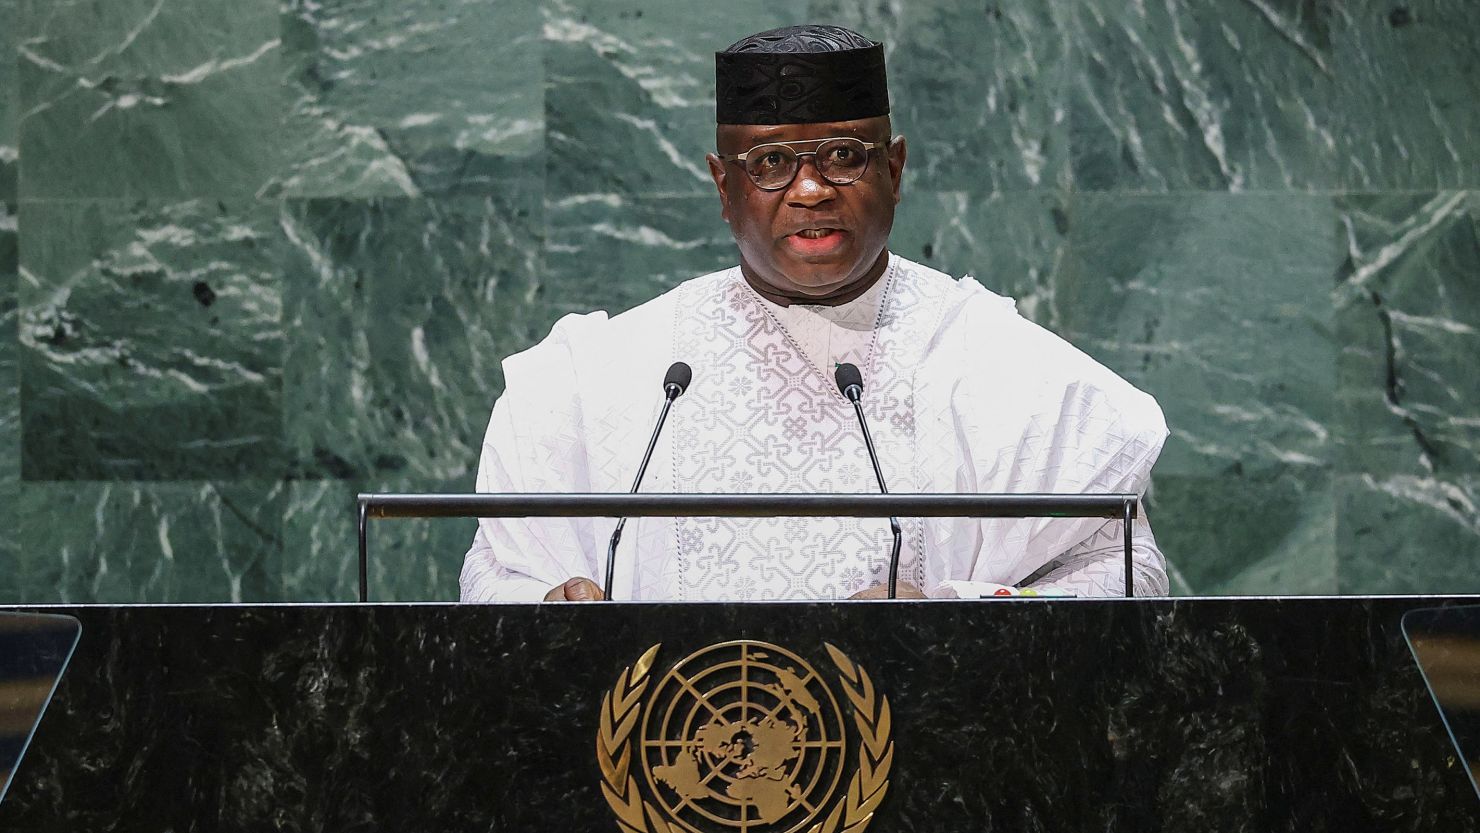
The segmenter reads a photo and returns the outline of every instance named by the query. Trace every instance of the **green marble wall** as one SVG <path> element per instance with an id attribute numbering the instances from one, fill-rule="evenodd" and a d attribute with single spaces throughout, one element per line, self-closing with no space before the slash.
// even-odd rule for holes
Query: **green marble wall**
<path id="1" fill-rule="evenodd" d="M 970 3 L 935 0 L 736 4 L 710 15 L 685 2 L 585 0 L 0 0 L 0 602 L 344 600 L 355 594 L 352 498 L 357 490 L 468 490 L 486 414 L 502 387 L 499 359 L 538 340 L 565 311 L 625 308 L 735 257 L 701 160 L 711 140 L 711 51 L 750 31 L 811 19 L 849 24 L 888 43 L 896 126 L 912 143 L 895 250 L 1017 297 L 1021 309 L 1158 395 L 1175 432 L 1156 472 L 1149 507 L 1180 593 L 1480 592 L 1480 7 L 1469 0 L 1076 0 Z M 383 522 L 375 526 L 374 586 L 380 598 L 450 599 L 472 522 Z"/>

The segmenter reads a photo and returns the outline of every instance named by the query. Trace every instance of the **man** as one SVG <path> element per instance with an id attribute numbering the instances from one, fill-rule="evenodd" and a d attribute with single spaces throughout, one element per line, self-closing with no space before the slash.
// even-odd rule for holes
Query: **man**
<path id="1" fill-rule="evenodd" d="M 878 490 L 852 407 L 836 390 L 834 367 L 848 361 L 862 369 L 867 413 L 887 482 L 894 492 L 1143 492 L 1167 431 L 1155 401 L 1055 336 L 1017 315 L 1012 301 L 892 254 L 886 249 L 907 157 L 905 138 L 891 136 L 882 46 L 840 27 L 804 25 L 746 37 L 717 56 L 717 150 L 707 161 L 741 258 L 739 267 L 700 277 L 614 318 L 600 312 L 563 318 L 543 343 L 505 361 L 507 389 L 492 411 L 476 485 L 483 492 L 625 492 L 660 406 L 662 371 L 678 359 L 694 367 L 693 383 L 673 409 L 642 488 L 652 492 L 866 493 Z M 629 526 L 616 562 L 615 598 L 691 600 L 882 597 L 891 539 L 882 519 L 644 518 Z M 1099 519 L 903 519 L 900 597 L 981 597 L 1019 586 L 1086 596 L 1123 593 L 1122 527 Z M 467 557 L 461 580 L 464 601 L 585 600 L 603 596 L 591 577 L 604 575 L 610 519 L 483 519 Z M 1166 593 L 1164 564 L 1144 517 L 1133 525 L 1137 595 Z"/>

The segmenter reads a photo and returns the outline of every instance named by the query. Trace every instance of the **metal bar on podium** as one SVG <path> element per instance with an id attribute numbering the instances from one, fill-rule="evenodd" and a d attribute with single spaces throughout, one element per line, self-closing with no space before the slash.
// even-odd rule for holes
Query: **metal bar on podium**
<path id="1" fill-rule="evenodd" d="M 1122 509 L 1124 560 L 1124 595 L 1128 598 L 1134 597 L 1133 549 L 1133 524 L 1137 502 L 1132 498 L 1128 497 L 1124 502 Z"/>
<path id="2" fill-rule="evenodd" d="M 1138 494 L 800 494 L 515 493 L 441 494 L 359 493 L 357 500 L 359 527 L 360 602 L 368 602 L 368 520 L 400 518 L 593 517 L 835 517 L 886 518 L 890 516 L 917 517 L 1027 518 L 1038 517 L 1122 519 L 1125 525 L 1124 544 L 1126 595 L 1133 596 L 1131 523 L 1138 513 Z"/>

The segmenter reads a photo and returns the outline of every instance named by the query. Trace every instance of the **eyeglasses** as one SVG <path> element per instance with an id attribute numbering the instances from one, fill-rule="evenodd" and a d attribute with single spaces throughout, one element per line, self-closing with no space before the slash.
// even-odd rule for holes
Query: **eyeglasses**
<path id="1" fill-rule="evenodd" d="M 718 155 L 718 159 L 743 163 L 747 173 L 758 188 L 769 191 L 780 190 L 790 185 L 799 170 L 801 156 L 812 156 L 819 174 L 828 182 L 837 185 L 845 185 L 860 179 L 867 169 L 870 151 L 887 146 L 887 142 L 867 142 L 851 137 L 831 138 L 768 143 L 756 146 L 738 155 Z M 815 145 L 815 149 L 808 151 L 794 150 L 793 145 Z"/>

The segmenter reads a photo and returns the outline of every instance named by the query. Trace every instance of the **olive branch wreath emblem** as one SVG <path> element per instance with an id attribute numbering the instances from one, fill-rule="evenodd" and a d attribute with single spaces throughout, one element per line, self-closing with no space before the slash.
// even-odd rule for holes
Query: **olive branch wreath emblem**
<path id="1" fill-rule="evenodd" d="M 621 671 L 615 687 L 604 695 L 601 706 L 600 727 L 596 739 L 596 753 L 602 780 L 602 792 L 624 833 L 683 833 L 682 828 L 664 818 L 660 810 L 641 796 L 633 769 L 633 735 L 660 643 L 652 646 L 631 666 Z M 852 704 L 855 724 L 859 732 L 858 765 L 847 791 L 823 820 L 813 825 L 806 833 L 864 833 L 887 791 L 894 746 L 890 737 L 892 718 L 887 696 L 877 693 L 867 672 L 831 644 L 823 643 L 840 674 L 843 691 Z"/>

